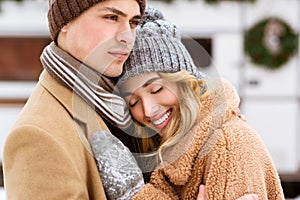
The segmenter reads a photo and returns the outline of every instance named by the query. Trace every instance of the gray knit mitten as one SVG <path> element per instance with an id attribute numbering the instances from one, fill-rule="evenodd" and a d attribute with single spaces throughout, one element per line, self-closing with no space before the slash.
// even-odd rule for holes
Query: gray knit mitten
<path id="1" fill-rule="evenodd" d="M 91 147 L 94 154 L 95 159 L 96 159 L 101 179 L 108 198 L 109 199 L 127 200 L 129 199 L 144 186 L 144 182 L 142 172 L 138 166 L 133 156 L 127 147 L 125 147 L 121 141 L 107 131 L 102 130 L 95 133 L 90 140 Z"/>

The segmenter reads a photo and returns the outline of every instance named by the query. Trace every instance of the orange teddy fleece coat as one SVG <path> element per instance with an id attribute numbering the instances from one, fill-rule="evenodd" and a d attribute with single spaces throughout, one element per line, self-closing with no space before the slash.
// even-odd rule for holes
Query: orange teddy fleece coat
<path id="1" fill-rule="evenodd" d="M 150 182 L 140 191 L 134 196 L 133 200 L 146 199 L 160 200 L 165 199 L 175 200 L 178 199 L 184 199 L 188 200 L 197 199 L 198 191 L 200 184 L 206 185 L 206 199 L 227 200 L 235 200 L 243 195 L 252 193 L 257 194 L 260 200 L 279 200 L 284 199 L 283 193 L 279 177 L 271 157 L 266 147 L 256 131 L 245 122 L 233 114 L 238 108 L 240 100 L 234 87 L 227 81 L 219 79 L 207 80 L 208 90 L 201 98 L 200 118 L 199 123 L 174 146 L 169 149 L 172 149 L 163 156 L 166 158 L 163 163 L 171 163 L 158 168 L 152 173 Z M 182 153 L 182 149 L 186 149 L 186 151 Z M 188 142 L 188 148 L 185 147 Z"/>

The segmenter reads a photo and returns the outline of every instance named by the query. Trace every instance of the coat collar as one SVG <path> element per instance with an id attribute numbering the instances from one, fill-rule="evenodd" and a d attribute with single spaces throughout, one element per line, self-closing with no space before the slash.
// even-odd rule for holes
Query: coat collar
<path id="1" fill-rule="evenodd" d="M 239 98 L 235 89 L 229 82 L 223 79 L 207 79 L 208 91 L 200 100 L 201 107 L 199 123 L 174 146 L 170 147 L 170 150 L 164 156 L 167 160 L 166 165 L 163 166 L 163 173 L 169 178 L 171 182 L 177 185 L 185 185 L 191 177 L 195 159 L 207 159 L 207 155 L 212 152 L 216 144 L 222 135 L 222 127 L 225 122 L 229 120 L 238 107 L 239 103 Z"/>
<path id="2" fill-rule="evenodd" d="M 201 154 L 206 153 L 206 138 L 208 131 L 209 133 L 208 123 L 201 123 L 194 126 L 192 130 L 181 139 L 179 143 L 175 144 L 175 146 L 171 147 L 169 152 L 163 156 L 168 158 L 166 164 L 163 169 L 165 175 L 169 178 L 171 182 L 177 185 L 185 185 L 189 180 L 192 174 L 195 158 L 199 156 L 206 157 Z"/>
<path id="3" fill-rule="evenodd" d="M 39 80 L 41 85 L 55 97 L 62 105 L 74 120 L 75 123 L 78 128 L 78 133 L 80 137 L 90 153 L 92 153 L 88 140 L 96 131 L 101 130 L 109 130 L 106 125 L 101 118 L 94 109 L 90 106 L 81 98 L 73 92 L 61 84 L 57 82 L 54 78 L 52 78 L 48 72 L 44 70 L 41 74 Z"/>

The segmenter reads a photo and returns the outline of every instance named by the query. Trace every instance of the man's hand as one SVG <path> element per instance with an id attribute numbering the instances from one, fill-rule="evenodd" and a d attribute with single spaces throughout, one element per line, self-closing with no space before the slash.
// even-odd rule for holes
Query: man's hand
<path id="1" fill-rule="evenodd" d="M 204 185 L 200 185 L 199 190 L 198 197 L 197 195 L 197 200 L 205 200 L 205 186 Z"/>
<path id="2" fill-rule="evenodd" d="M 197 200 L 205 200 L 205 187 L 204 185 L 200 185 L 199 190 L 198 197 L 197 195 Z M 237 199 L 238 200 L 258 200 L 258 196 L 255 194 L 247 194 L 249 195 L 245 195 Z"/>
<path id="3" fill-rule="evenodd" d="M 111 199 L 119 200 L 123 200 L 132 199 L 130 198 L 141 189 L 144 185 L 143 175 L 135 160 L 133 156 L 127 147 L 123 145 L 123 143 L 109 132 L 104 130 L 100 130 L 93 135 L 90 140 L 91 147 L 98 166 L 100 176 L 107 196 Z"/>
<path id="4" fill-rule="evenodd" d="M 240 113 L 240 109 L 238 107 L 238 109 L 231 112 L 242 120 L 246 122 L 247 122 L 246 116 L 245 115 Z"/>
<path id="5" fill-rule="evenodd" d="M 247 194 L 249 195 L 245 195 L 237 199 L 238 200 L 258 200 L 258 196 L 255 194 Z"/>

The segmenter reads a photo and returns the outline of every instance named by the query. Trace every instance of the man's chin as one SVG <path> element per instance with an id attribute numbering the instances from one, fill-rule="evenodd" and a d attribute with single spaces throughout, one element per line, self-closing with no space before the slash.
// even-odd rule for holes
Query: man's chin
<path id="1" fill-rule="evenodd" d="M 119 71 L 113 71 L 105 72 L 104 75 L 108 77 L 114 78 L 118 77 L 122 74 L 122 70 L 117 70 Z"/>
<path id="2" fill-rule="evenodd" d="M 123 70 L 123 66 L 124 62 L 115 62 L 111 64 L 104 69 L 96 69 L 97 71 L 105 76 L 115 78 L 115 77 L 119 77 L 122 74 Z"/>

